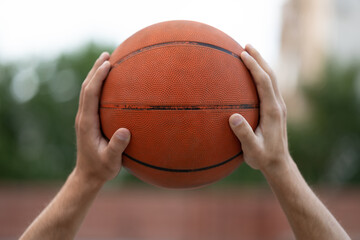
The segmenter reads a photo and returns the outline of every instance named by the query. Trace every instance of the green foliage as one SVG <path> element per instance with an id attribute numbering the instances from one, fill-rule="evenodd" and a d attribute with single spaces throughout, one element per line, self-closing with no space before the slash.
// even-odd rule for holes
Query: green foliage
<path id="1" fill-rule="evenodd" d="M 32 179 L 45 180 L 64 179 L 75 165 L 76 144 L 74 126 L 74 121 L 78 105 L 78 96 L 81 84 L 95 60 L 103 50 L 112 51 L 108 47 L 90 44 L 79 51 L 62 55 L 51 61 L 29 61 L 13 63 L 0 64 L 0 179 L 17 180 L 25 180 Z M 304 93 L 311 109 L 311 116 L 308 122 L 302 125 L 295 125 L 289 122 L 289 138 L 291 152 L 301 170 L 307 179 L 313 182 L 360 183 L 360 80 L 359 67 L 339 68 L 334 64 L 330 64 L 323 76 L 314 87 L 304 89 Z M 264 183 L 264 178 L 260 173 L 243 164 L 230 176 L 219 182 L 217 186 L 221 186 L 225 184 Z M 120 178 L 122 183 L 140 183 L 135 178 L 123 171 Z"/>
<path id="2" fill-rule="evenodd" d="M 89 43 L 85 48 L 70 54 L 63 54 L 54 61 L 26 62 L 17 63 L 0 66 L 0 92 L 1 96 L 0 107 L 0 179 L 53 179 L 64 178 L 74 166 L 76 148 L 74 128 L 74 121 L 78 104 L 78 96 L 81 84 L 95 60 L 101 52 L 109 48 Z M 33 84 L 38 89 L 33 97 L 27 101 L 23 99 L 27 90 L 33 88 Z"/>
<path id="3" fill-rule="evenodd" d="M 309 121 L 302 125 L 289 124 L 289 139 L 291 152 L 299 167 L 307 179 L 317 183 L 346 184 L 360 182 L 360 66 L 356 65 L 348 67 L 341 67 L 334 63 L 329 63 L 321 79 L 313 86 L 303 88 L 306 99 L 311 110 Z"/>

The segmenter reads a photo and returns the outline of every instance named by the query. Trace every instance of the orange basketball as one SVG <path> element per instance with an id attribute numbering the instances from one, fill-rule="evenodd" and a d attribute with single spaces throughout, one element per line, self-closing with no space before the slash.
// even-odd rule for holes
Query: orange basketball
<path id="1" fill-rule="evenodd" d="M 121 44 L 110 56 L 111 69 L 103 87 L 100 106 L 100 115 L 102 130 L 105 136 L 110 139 L 115 131 L 122 126 L 131 131 L 131 140 L 123 155 L 123 165 L 133 174 L 144 181 L 159 186 L 173 188 L 191 188 L 209 184 L 225 177 L 238 167 L 243 160 L 241 146 L 227 122 L 232 113 L 241 113 L 254 129 L 258 125 L 259 113 L 259 102 L 255 86 L 251 76 L 239 57 L 243 49 L 238 43 L 221 31 L 205 24 L 189 21 L 170 21 L 152 25 L 137 32 Z"/>

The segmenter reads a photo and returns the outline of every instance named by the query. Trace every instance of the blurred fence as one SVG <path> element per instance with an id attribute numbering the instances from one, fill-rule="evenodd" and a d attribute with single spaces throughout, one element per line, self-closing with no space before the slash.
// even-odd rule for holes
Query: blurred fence
<path id="1" fill-rule="evenodd" d="M 156 188 L 105 188 L 97 198 L 76 239 L 92 240 L 99 239 L 107 240 L 114 239 L 139 240 L 143 239 L 166 240 L 198 240 L 202 239 L 215 240 L 223 239 L 268 240 L 289 240 L 294 238 L 285 216 L 276 200 L 275 196 L 266 188 L 233 188 L 217 189 L 207 188 L 198 190 L 180 191 L 161 190 Z M 57 187 L 36 185 L 30 186 L 2 185 L 0 189 L 0 239 L 9 240 L 16 239 L 26 227 L 49 202 L 59 188 Z M 354 240 L 360 239 L 360 191 L 356 189 L 337 190 L 319 189 L 317 193 Z"/>

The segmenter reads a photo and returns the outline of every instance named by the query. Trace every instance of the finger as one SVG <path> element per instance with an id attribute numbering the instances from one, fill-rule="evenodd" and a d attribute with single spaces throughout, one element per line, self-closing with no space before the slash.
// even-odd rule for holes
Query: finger
<path id="1" fill-rule="evenodd" d="M 263 109 L 269 108 L 272 106 L 276 104 L 276 98 L 270 77 L 269 76 L 261 67 L 253 57 L 249 55 L 245 50 L 241 54 L 241 58 L 247 68 L 248 68 L 252 75 L 259 95 L 261 107 Z"/>
<path id="2" fill-rule="evenodd" d="M 121 159 L 122 154 L 127 146 L 129 145 L 131 135 L 129 130 L 125 128 L 120 128 L 115 132 L 110 140 L 108 145 L 106 149 L 106 154 L 109 160 L 120 159 Z"/>
<path id="3" fill-rule="evenodd" d="M 247 44 L 245 47 L 245 49 L 258 63 L 271 78 L 274 77 L 274 74 L 272 70 L 268 64 L 258 51 L 250 44 Z"/>
<path id="4" fill-rule="evenodd" d="M 269 75 L 270 79 L 271 79 L 275 94 L 280 101 L 283 101 L 280 90 L 279 89 L 277 80 L 273 71 L 269 65 L 261 55 L 252 45 L 248 44 L 247 44 L 245 48 L 245 49 L 258 63 L 263 70 Z"/>
<path id="5" fill-rule="evenodd" d="M 94 75 L 96 71 L 103 63 L 104 62 L 110 58 L 110 56 L 108 52 L 103 52 L 95 62 L 93 66 L 89 72 L 86 78 L 87 81 L 90 81 Z"/>
<path id="6" fill-rule="evenodd" d="M 280 107 L 282 112 L 286 120 L 286 105 L 284 100 L 281 94 L 277 80 L 275 75 L 273 71 L 269 65 L 264 59 L 261 55 L 251 44 L 247 44 L 245 48 L 246 50 L 259 64 L 269 76 L 272 83 L 272 85 Z"/>
<path id="7" fill-rule="evenodd" d="M 229 122 L 230 126 L 242 145 L 242 149 L 245 151 L 249 150 L 250 151 L 256 147 L 257 145 L 257 140 L 256 136 L 251 127 L 245 119 L 244 117 L 239 114 L 234 114 L 229 118 Z"/>
<path id="8" fill-rule="evenodd" d="M 82 106 L 83 106 L 82 110 L 81 110 L 83 114 L 85 119 L 89 119 L 88 120 L 93 122 L 95 120 L 94 118 L 98 119 L 98 110 L 102 84 L 106 77 L 110 69 L 110 63 L 106 60 L 96 71 L 93 77 L 87 86 L 86 87 L 85 86 Z"/>
<path id="9" fill-rule="evenodd" d="M 82 84 L 82 86 L 79 98 L 79 105 L 78 109 L 80 110 L 82 107 L 83 100 L 84 90 L 85 89 L 87 85 L 90 81 L 95 72 L 103 63 L 105 61 L 109 59 L 109 53 L 105 52 L 103 52 L 95 62 L 92 68 L 89 72 L 87 76 Z"/>

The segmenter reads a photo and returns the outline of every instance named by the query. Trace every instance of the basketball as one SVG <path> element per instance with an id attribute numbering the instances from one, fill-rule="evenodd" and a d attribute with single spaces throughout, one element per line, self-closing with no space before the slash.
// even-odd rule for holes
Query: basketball
<path id="1" fill-rule="evenodd" d="M 207 185 L 225 177 L 235 170 L 243 161 L 241 145 L 229 126 L 228 119 L 234 113 L 242 114 L 253 129 L 258 125 L 259 115 L 259 101 L 254 82 L 249 72 L 239 57 L 243 49 L 236 41 L 221 31 L 208 25 L 191 21 L 169 21 L 152 25 L 137 32 L 115 49 L 110 58 L 111 69 L 103 86 L 100 102 L 100 117 L 102 132 L 109 140 L 118 128 L 128 128 L 131 133 L 131 140 L 123 155 L 123 166 L 134 175 L 145 182 L 158 186 L 169 188 L 192 188 Z"/>

